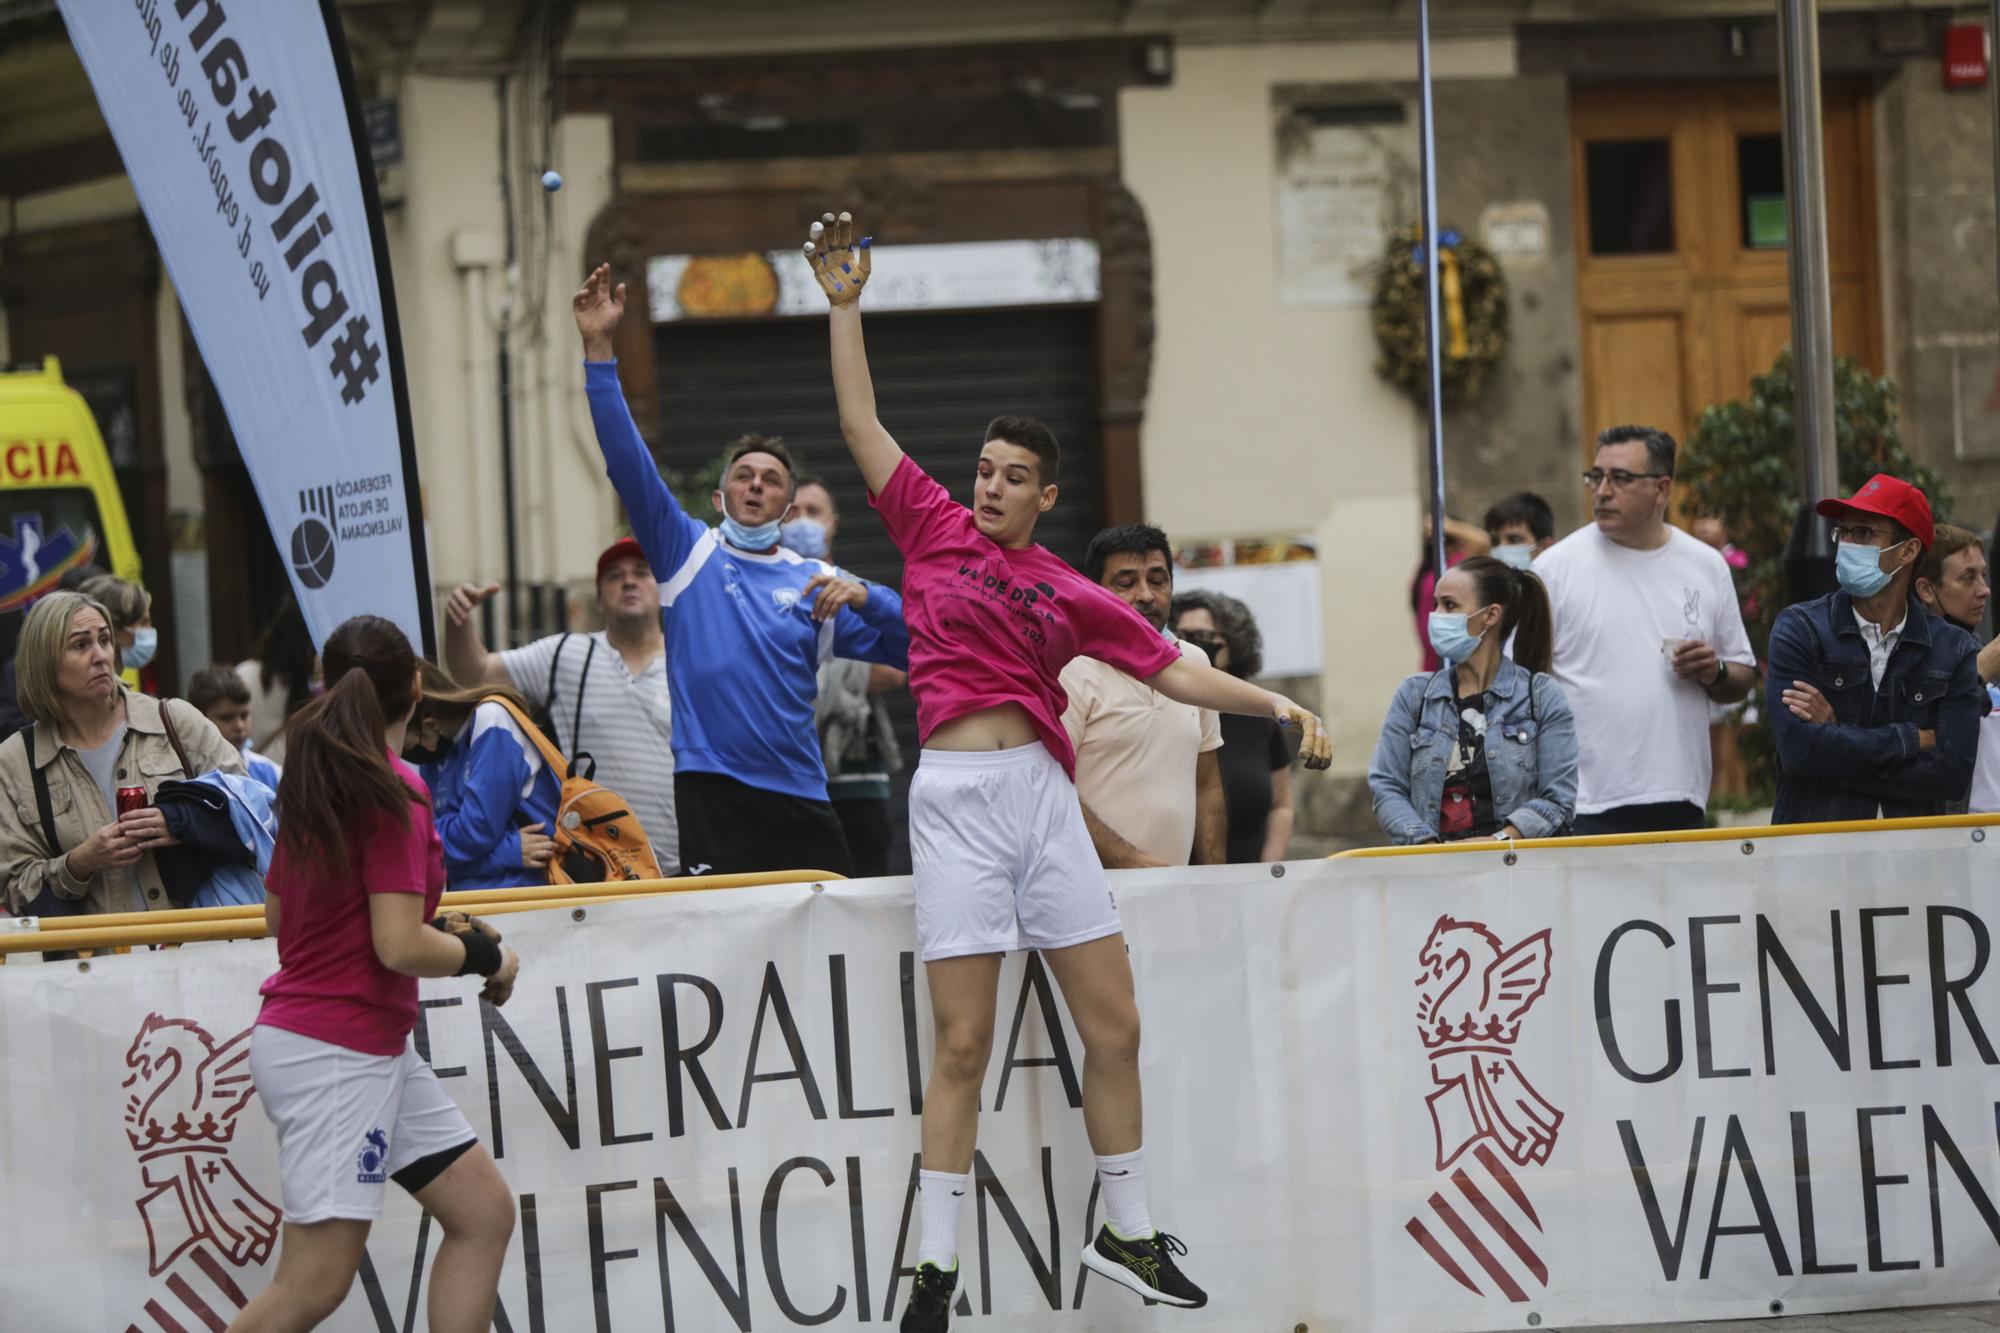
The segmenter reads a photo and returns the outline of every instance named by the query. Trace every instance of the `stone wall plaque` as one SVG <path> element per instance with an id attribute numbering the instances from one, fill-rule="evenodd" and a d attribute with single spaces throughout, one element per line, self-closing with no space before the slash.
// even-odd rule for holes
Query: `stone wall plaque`
<path id="1" fill-rule="evenodd" d="M 1390 229 L 1414 216 L 1418 201 L 1416 125 L 1402 96 L 1384 91 L 1373 100 L 1354 100 L 1368 91 L 1278 84 L 1273 87 L 1278 301 L 1284 308 L 1351 308 L 1367 306 L 1373 291 L 1373 272 Z"/>

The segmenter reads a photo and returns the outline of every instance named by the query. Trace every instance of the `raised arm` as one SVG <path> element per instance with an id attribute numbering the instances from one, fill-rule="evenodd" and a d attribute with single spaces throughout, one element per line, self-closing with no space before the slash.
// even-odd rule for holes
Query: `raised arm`
<path id="1" fill-rule="evenodd" d="M 681 511 L 635 425 L 617 375 L 613 336 L 625 312 L 626 284 L 612 284 L 609 264 L 595 268 L 572 298 L 573 314 L 584 350 L 587 397 L 597 440 L 610 478 L 655 576 L 664 581 L 676 570 L 705 526 Z"/>
<path id="2" fill-rule="evenodd" d="M 872 494 L 880 495 L 903 458 L 903 451 L 877 418 L 876 402 L 864 344 L 858 299 L 872 269 L 871 236 L 855 240 L 851 216 L 843 211 L 837 218 L 831 213 L 812 225 L 803 251 L 830 304 L 831 361 L 842 434 Z"/>
<path id="3" fill-rule="evenodd" d="M 470 683 L 508 685 L 512 683 L 499 655 L 490 652 L 482 641 L 474 616 L 477 607 L 499 593 L 502 585 L 496 582 L 483 585 L 465 583 L 458 586 L 445 604 L 444 664 L 456 679 Z"/>

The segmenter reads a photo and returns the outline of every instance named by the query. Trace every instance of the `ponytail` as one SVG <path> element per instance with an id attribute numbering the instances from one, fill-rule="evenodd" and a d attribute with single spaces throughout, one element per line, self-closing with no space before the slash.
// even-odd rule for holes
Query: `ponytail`
<path id="1" fill-rule="evenodd" d="M 1503 625 L 1514 634 L 1514 661 L 1532 674 L 1548 674 L 1552 669 L 1553 643 L 1553 621 L 1551 605 L 1545 587 L 1539 577 L 1529 571 L 1514 570 L 1513 574 L 1518 593 Z"/>
<path id="2" fill-rule="evenodd" d="M 365 830 L 372 812 L 383 811 L 409 827 L 409 801 L 418 798 L 391 765 L 386 752 L 387 720 L 405 716 L 412 706 L 418 659 L 395 624 L 374 616 L 358 616 L 342 624 L 327 640 L 322 658 L 327 691 L 292 716 L 286 727 L 286 758 L 278 794 L 280 848 L 291 862 L 321 859 L 340 875 L 350 870 L 349 837 Z"/>
<path id="3" fill-rule="evenodd" d="M 1503 615 L 1497 631 L 1503 642 L 1511 634 L 1514 638 L 1513 660 L 1532 674 L 1546 674 L 1551 670 L 1553 646 L 1552 612 L 1544 584 L 1533 572 L 1518 570 L 1492 557 L 1469 557 L 1454 569 L 1472 579 L 1479 605 L 1499 605 Z"/>

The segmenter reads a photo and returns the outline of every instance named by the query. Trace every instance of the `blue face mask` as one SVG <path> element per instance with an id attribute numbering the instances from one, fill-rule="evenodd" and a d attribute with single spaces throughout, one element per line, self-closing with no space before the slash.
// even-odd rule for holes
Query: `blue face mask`
<path id="1" fill-rule="evenodd" d="M 777 519 L 755 527 L 745 527 L 725 514 L 720 526 L 723 539 L 730 545 L 741 550 L 756 552 L 765 551 L 781 543 L 782 525 Z"/>
<path id="2" fill-rule="evenodd" d="M 1492 550 L 1492 556 L 1513 569 L 1525 571 L 1531 567 L 1533 559 L 1533 546 L 1525 544 L 1512 544 L 1508 545 L 1496 545 Z"/>
<path id="3" fill-rule="evenodd" d="M 158 633 L 156 628 L 150 627 L 134 628 L 134 642 L 122 651 L 123 666 L 136 670 L 147 666 L 155 657 L 158 645 Z"/>
<path id="4" fill-rule="evenodd" d="M 1455 664 L 1466 662 L 1480 645 L 1483 636 L 1472 635 L 1467 628 L 1467 614 L 1434 612 L 1429 617 L 1427 631 L 1431 645 L 1439 656 Z"/>
<path id="5" fill-rule="evenodd" d="M 1881 551 L 1877 548 L 1843 541 L 1838 544 L 1836 558 L 1836 576 L 1839 587 L 1853 598 L 1866 599 L 1879 593 L 1892 581 L 1893 574 L 1883 571 L 1880 565 Z"/>
<path id="6" fill-rule="evenodd" d="M 821 559 L 825 557 L 829 548 L 826 526 L 817 519 L 802 517 L 783 523 L 779 542 L 787 549 L 807 559 Z"/>

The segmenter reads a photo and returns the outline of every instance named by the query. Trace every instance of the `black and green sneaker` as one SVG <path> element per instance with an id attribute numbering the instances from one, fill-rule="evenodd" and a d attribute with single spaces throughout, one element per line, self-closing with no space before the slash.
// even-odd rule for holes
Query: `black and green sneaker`
<path id="1" fill-rule="evenodd" d="M 1092 1270 L 1149 1299 L 1181 1308 L 1202 1308 L 1206 1303 L 1207 1295 L 1178 1269 L 1172 1256 L 1187 1253 L 1185 1245 L 1174 1236 L 1157 1231 L 1147 1238 L 1126 1239 L 1104 1224 L 1093 1242 L 1082 1253 L 1082 1263 Z"/>
<path id="2" fill-rule="evenodd" d="M 958 1271 L 956 1263 L 951 1270 L 942 1270 L 934 1263 L 920 1263 L 915 1271 L 911 1296 L 899 1325 L 900 1333 L 941 1333 L 948 1328 L 951 1302 L 955 1293 Z"/>

